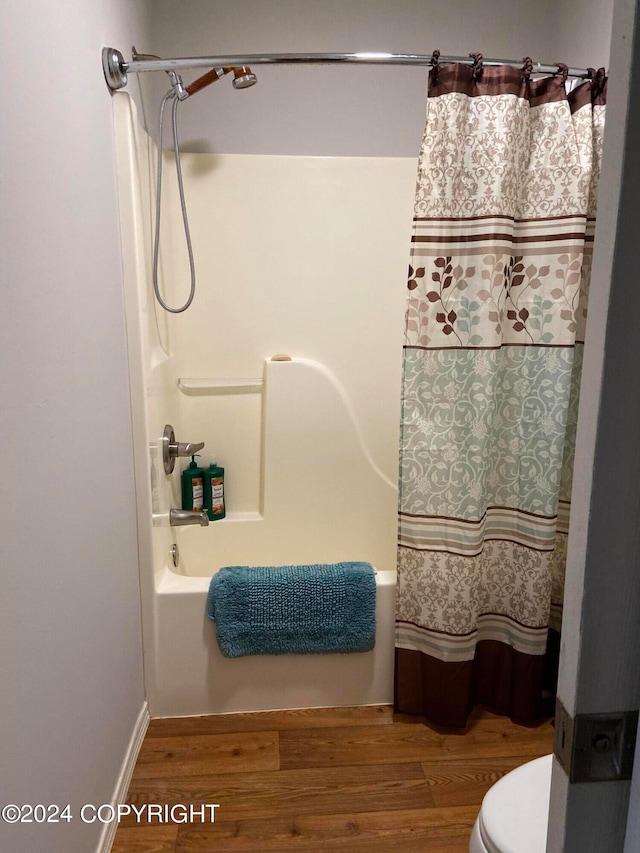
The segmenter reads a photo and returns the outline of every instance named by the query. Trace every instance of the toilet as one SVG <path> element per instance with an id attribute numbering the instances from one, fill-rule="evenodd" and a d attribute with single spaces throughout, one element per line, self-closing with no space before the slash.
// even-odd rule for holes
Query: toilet
<path id="1" fill-rule="evenodd" d="M 545 853 L 546 844 L 553 755 L 547 755 L 527 763 L 508 773 L 492 786 L 485 796 L 471 836 L 469 853 Z"/>

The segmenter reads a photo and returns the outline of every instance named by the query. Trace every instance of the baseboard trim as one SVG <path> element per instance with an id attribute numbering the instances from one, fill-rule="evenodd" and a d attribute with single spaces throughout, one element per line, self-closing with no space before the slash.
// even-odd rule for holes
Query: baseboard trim
<path id="1" fill-rule="evenodd" d="M 115 788 L 111 801 L 111 805 L 116 806 L 120 803 L 124 803 L 138 755 L 150 721 L 150 716 L 148 703 L 146 699 L 136 721 Z M 110 853 L 118 826 L 117 820 L 104 825 L 96 853 Z"/>

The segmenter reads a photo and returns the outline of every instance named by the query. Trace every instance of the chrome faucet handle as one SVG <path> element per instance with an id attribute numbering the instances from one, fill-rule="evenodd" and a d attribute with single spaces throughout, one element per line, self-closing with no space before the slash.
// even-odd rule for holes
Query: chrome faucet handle
<path id="1" fill-rule="evenodd" d="M 175 442 L 173 443 L 169 443 L 169 455 L 175 457 L 188 457 L 193 455 L 199 451 L 204 447 L 204 442 L 198 443 L 185 443 Z"/>
<path id="2" fill-rule="evenodd" d="M 175 459 L 178 457 L 185 457 L 192 456 L 204 447 L 204 442 L 196 443 L 191 442 L 185 443 L 176 442 L 174 430 L 171 425 L 166 425 L 164 431 L 162 441 L 162 450 L 164 469 L 166 474 L 172 473 L 175 466 Z"/>

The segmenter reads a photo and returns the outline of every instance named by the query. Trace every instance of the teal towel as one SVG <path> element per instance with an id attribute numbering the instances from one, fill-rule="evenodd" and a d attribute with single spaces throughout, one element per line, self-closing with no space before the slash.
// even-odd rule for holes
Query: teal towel
<path id="1" fill-rule="evenodd" d="M 375 645 L 375 574 L 371 564 L 362 562 L 346 562 L 335 564 L 265 567 L 231 566 L 220 569 L 212 578 L 207 601 L 207 616 L 216 623 L 217 637 L 222 654 L 228 657 L 261 654 L 349 653 L 370 651 Z"/>

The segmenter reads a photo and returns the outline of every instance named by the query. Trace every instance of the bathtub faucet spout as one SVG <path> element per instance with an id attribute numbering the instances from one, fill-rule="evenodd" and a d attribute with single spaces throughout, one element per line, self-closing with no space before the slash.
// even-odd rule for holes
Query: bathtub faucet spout
<path id="1" fill-rule="evenodd" d="M 170 526 L 179 526 L 199 524 L 201 526 L 209 526 L 209 518 L 206 510 L 200 511 L 185 510 L 170 508 Z"/>

